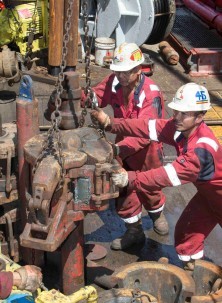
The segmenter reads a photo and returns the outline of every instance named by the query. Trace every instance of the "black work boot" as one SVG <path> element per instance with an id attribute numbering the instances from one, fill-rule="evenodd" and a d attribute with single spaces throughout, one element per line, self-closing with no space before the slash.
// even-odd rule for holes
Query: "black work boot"
<path id="1" fill-rule="evenodd" d="M 125 224 L 127 229 L 124 235 L 120 238 L 118 238 L 112 241 L 111 246 L 112 249 L 117 250 L 123 250 L 128 248 L 134 245 L 134 244 L 138 244 L 144 242 L 145 240 L 145 235 L 143 231 L 142 225 L 142 221 L 140 220 L 137 222 L 129 224 L 127 223 Z"/>
<path id="2" fill-rule="evenodd" d="M 149 212 L 149 215 L 153 222 L 153 228 L 156 233 L 160 235 L 167 235 L 169 232 L 169 228 L 168 223 L 165 217 L 165 216 L 162 211 L 160 212 L 153 213 Z"/>

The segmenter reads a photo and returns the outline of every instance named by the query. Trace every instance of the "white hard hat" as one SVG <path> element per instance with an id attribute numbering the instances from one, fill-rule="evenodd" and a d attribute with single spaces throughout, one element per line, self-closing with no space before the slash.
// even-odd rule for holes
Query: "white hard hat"
<path id="1" fill-rule="evenodd" d="M 113 62 L 110 66 L 110 69 L 114 71 L 128 71 L 141 64 L 144 62 L 144 57 L 141 50 L 140 49 L 135 43 L 128 43 L 124 42 L 115 49 Z"/>
<path id="2" fill-rule="evenodd" d="M 205 111 L 210 109 L 211 108 L 210 99 L 208 91 L 204 86 L 194 83 L 187 83 L 179 88 L 176 93 L 174 98 L 173 98 L 172 102 L 171 102 L 167 105 L 172 109 L 183 112 L 194 111 Z"/>

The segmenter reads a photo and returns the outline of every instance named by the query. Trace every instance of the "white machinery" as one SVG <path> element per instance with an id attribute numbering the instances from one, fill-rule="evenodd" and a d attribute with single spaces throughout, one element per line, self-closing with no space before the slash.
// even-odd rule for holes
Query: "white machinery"
<path id="1" fill-rule="evenodd" d="M 174 0 L 96 0 L 81 0 L 81 2 L 86 1 L 87 5 L 89 18 L 88 22 L 89 30 L 89 36 L 98 37 L 110 37 L 116 39 L 116 46 L 123 42 L 134 42 L 139 46 L 144 43 L 153 44 L 160 42 L 168 36 L 173 26 L 174 22 L 176 7 Z M 82 37 L 84 34 L 84 22 L 82 16 L 82 12 L 80 12 L 79 27 L 79 31 Z"/>

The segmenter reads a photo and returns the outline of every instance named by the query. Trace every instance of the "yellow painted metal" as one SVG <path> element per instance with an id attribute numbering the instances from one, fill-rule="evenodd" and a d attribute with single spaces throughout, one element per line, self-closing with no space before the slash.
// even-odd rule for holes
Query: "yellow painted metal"
<path id="1" fill-rule="evenodd" d="M 219 126 L 214 125 L 216 126 L 209 126 L 210 128 L 213 132 L 216 137 L 221 145 L 222 145 L 222 126 L 218 125 Z"/>
<path id="2" fill-rule="evenodd" d="M 221 116 L 220 116 L 218 111 L 216 110 L 214 106 L 210 109 L 210 111 L 209 109 L 205 115 L 204 119 L 205 121 L 216 120 L 221 120 Z"/>
<path id="3" fill-rule="evenodd" d="M 97 291 L 93 286 L 84 286 L 86 287 L 82 288 L 78 291 L 68 296 L 66 296 L 58 291 L 54 289 L 53 289 L 49 291 L 41 291 L 39 288 L 37 291 L 37 297 L 35 300 L 36 303 L 55 303 L 53 302 L 62 303 L 76 303 L 85 300 L 84 302 L 89 303 L 97 303 L 98 296 Z M 0 260 L 6 265 L 4 271 L 13 271 L 21 267 L 20 265 L 16 263 L 6 256 L 4 254 L 0 253 Z M 26 294 L 31 296 L 33 295 L 29 292 L 24 290 L 22 291 L 18 290 L 15 286 L 10 294 L 20 294 L 18 293 Z"/>
<path id="4" fill-rule="evenodd" d="M 55 303 L 53 302 L 62 303 L 76 303 L 85 300 L 84 302 L 91 303 L 97 303 L 97 299 L 98 297 L 97 292 L 95 288 L 91 286 L 87 286 L 83 288 L 82 288 L 78 291 L 68 296 L 66 296 L 58 291 L 54 289 L 53 289 L 49 291 L 43 291 L 35 300 L 36 303 Z"/>
<path id="5" fill-rule="evenodd" d="M 1 26 L 0 37 L 0 47 L 8 44 L 13 41 L 19 48 L 22 55 L 25 55 L 27 46 L 26 46 L 29 33 L 28 31 L 30 22 L 31 23 L 34 19 L 36 23 L 36 30 L 35 37 L 33 43 L 33 52 L 37 51 L 44 48 L 48 47 L 48 5 L 49 5 L 47 0 L 39 0 L 37 4 L 37 9 L 35 9 L 35 2 L 31 2 L 24 4 L 18 5 L 13 9 L 5 9 L 0 12 L 0 22 Z"/>
<path id="6" fill-rule="evenodd" d="M 0 253 L 0 260 L 4 261 L 5 265 L 6 263 L 6 268 L 3 270 L 8 271 L 13 271 L 19 268 L 20 267 L 21 267 L 20 265 L 16 263 L 6 256 L 4 254 Z"/>
<path id="7" fill-rule="evenodd" d="M 210 124 L 211 122 L 216 121 L 215 125 L 209 125 L 210 129 L 211 129 L 221 145 L 222 143 L 222 123 L 221 124 L 220 126 L 220 121 L 222 122 L 222 111 L 222 106 L 216 105 L 213 104 L 211 109 L 207 112 L 204 118 L 205 122 Z M 217 122 L 218 125 L 216 125 Z"/>

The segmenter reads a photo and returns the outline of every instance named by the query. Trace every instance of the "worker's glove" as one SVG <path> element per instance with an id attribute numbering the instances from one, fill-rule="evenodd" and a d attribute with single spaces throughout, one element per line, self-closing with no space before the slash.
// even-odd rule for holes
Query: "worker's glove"
<path id="1" fill-rule="evenodd" d="M 123 168 L 122 168 L 117 171 L 119 172 L 116 172 L 112 173 L 112 180 L 114 184 L 115 185 L 121 188 L 127 186 L 128 184 L 128 175 L 127 171 Z"/>
<path id="2" fill-rule="evenodd" d="M 96 109 L 91 111 L 91 119 L 93 123 L 95 123 L 99 122 L 99 124 L 105 128 L 109 125 L 110 125 L 110 119 L 108 115 L 100 108 L 97 107 Z"/>
<path id="3" fill-rule="evenodd" d="M 25 265 L 27 266 L 23 266 L 15 270 L 19 274 L 21 278 L 21 282 L 18 286 L 18 289 L 22 290 L 26 290 L 32 292 L 32 293 L 36 291 L 40 286 L 42 282 L 42 275 L 41 270 L 39 267 L 32 265 Z"/>

